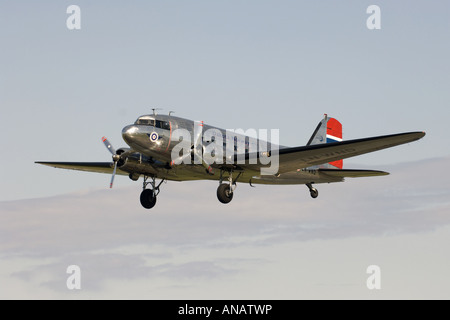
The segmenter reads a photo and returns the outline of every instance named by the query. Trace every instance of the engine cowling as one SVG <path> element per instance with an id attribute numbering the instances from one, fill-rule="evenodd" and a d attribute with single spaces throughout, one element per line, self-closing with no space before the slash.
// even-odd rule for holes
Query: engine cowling
<path id="1" fill-rule="evenodd" d="M 120 157 L 117 163 L 117 166 L 120 168 L 122 168 L 125 164 L 127 160 L 128 157 Z M 116 154 L 120 156 L 121 155 L 125 153 L 130 151 L 132 149 L 128 148 L 121 148 L 116 151 Z"/>
<path id="2" fill-rule="evenodd" d="M 150 158 L 139 153 L 132 153 L 125 157 L 120 159 L 118 163 L 118 167 L 123 171 L 130 173 L 130 179 L 134 180 L 139 178 L 139 175 L 144 174 L 150 175 L 158 173 L 155 168 L 156 166 Z"/>

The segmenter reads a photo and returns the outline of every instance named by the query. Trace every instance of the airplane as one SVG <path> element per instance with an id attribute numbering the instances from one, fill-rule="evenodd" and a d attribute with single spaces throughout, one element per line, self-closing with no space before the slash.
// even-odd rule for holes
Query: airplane
<path id="1" fill-rule="evenodd" d="M 142 115 L 132 124 L 125 126 L 122 130 L 122 136 L 128 147 L 114 149 L 108 140 L 103 136 L 102 141 L 112 155 L 112 162 L 58 162 L 36 161 L 35 163 L 51 167 L 110 174 L 111 176 L 110 188 L 112 188 L 115 175 L 128 175 L 131 180 L 136 181 L 143 177 L 143 190 L 140 195 L 140 204 L 148 210 L 155 206 L 161 185 L 165 181 L 218 180 L 217 199 L 225 205 L 233 199 L 237 183 L 280 185 L 306 185 L 312 198 L 317 198 L 319 193 L 313 185 L 324 183 L 344 182 L 345 178 L 368 177 L 388 175 L 388 172 L 373 170 L 343 169 L 344 159 L 419 140 L 425 136 L 425 132 L 410 132 L 371 137 L 346 141 L 342 139 L 342 124 L 337 120 L 326 115 L 319 123 L 305 146 L 288 147 L 275 144 L 243 134 L 235 133 L 199 122 L 171 115 L 157 114 L 154 109 L 153 114 Z M 274 172 L 268 173 L 263 171 L 267 167 L 268 160 L 277 160 Z M 180 132 L 187 133 L 190 138 L 181 138 Z M 212 150 L 206 158 L 207 150 L 212 146 Z M 270 147 L 262 148 L 266 142 Z M 183 149 L 179 146 L 184 142 Z"/>

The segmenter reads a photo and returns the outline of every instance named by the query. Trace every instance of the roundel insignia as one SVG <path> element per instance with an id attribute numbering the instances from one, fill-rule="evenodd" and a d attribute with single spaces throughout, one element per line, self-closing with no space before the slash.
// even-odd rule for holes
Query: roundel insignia
<path id="1" fill-rule="evenodd" d="M 153 142 L 157 141 L 159 138 L 158 133 L 154 132 L 153 131 L 150 135 L 150 140 Z"/>

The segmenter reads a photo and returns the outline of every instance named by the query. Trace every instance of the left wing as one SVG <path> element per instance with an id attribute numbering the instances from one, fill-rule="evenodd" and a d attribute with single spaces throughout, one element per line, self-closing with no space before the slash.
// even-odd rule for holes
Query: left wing
<path id="1" fill-rule="evenodd" d="M 306 146 L 302 147 L 286 148 L 278 150 L 279 158 L 279 174 L 295 171 L 300 169 L 331 162 L 352 157 L 388 148 L 418 140 L 425 136 L 425 132 L 411 132 L 405 133 L 382 136 L 352 140 L 347 141 Z M 260 163 L 256 164 L 244 164 L 239 166 L 245 169 L 256 170 L 266 166 Z M 245 159 L 254 158 L 260 158 L 260 154 L 247 154 Z M 239 160 L 236 155 L 235 161 Z M 275 153 L 270 156 L 277 156 Z"/>

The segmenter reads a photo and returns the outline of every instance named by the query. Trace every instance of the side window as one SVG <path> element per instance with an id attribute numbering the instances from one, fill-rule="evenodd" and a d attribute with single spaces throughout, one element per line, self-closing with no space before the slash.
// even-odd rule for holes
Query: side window
<path id="1" fill-rule="evenodd" d="M 164 121 L 156 120 L 156 127 L 163 129 L 170 130 L 170 123 L 166 121 Z"/>

